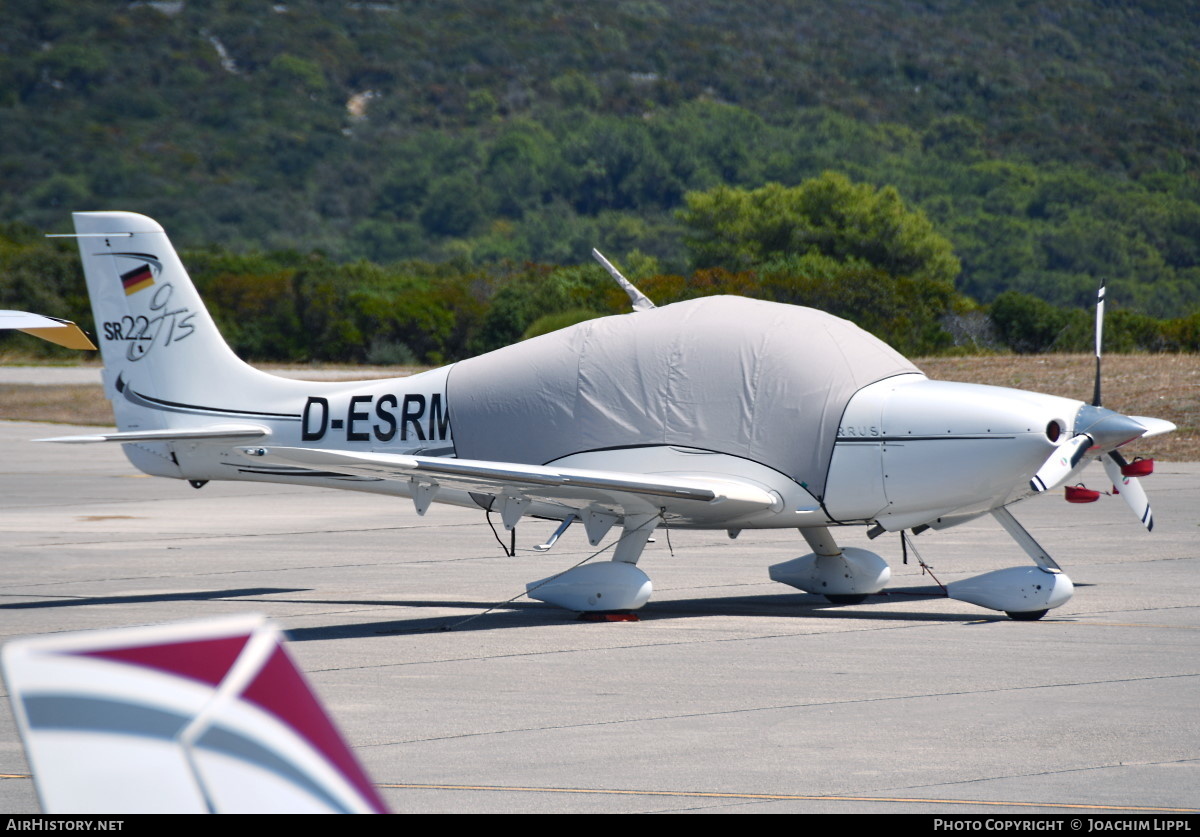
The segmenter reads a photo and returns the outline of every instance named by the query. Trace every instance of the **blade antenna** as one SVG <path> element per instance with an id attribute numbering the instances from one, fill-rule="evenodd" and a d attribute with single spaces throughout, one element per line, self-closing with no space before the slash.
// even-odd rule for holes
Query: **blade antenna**
<path id="1" fill-rule="evenodd" d="M 1095 351 L 1096 367 L 1093 398 L 1092 406 L 1101 406 L 1101 366 L 1103 326 L 1105 302 L 1105 285 L 1103 281 L 1097 293 L 1095 339 Z"/>
<path id="2" fill-rule="evenodd" d="M 604 268 L 629 296 L 634 310 L 639 311 L 650 310 L 656 308 L 655 304 L 622 275 L 597 249 L 593 248 L 591 252 L 594 259 Z"/>

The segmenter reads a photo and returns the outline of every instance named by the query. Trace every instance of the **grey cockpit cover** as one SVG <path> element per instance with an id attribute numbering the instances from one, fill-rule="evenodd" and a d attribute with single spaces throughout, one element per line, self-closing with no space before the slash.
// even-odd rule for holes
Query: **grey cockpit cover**
<path id="1" fill-rule="evenodd" d="M 455 364 L 447 380 L 448 409 L 457 457 L 540 465 L 580 452 L 647 445 L 679 445 L 743 457 L 781 471 L 822 498 L 840 418 L 850 397 L 862 387 L 891 376 L 919 371 L 896 351 L 848 321 L 814 309 L 731 296 L 711 296 L 644 311 L 592 320 Z"/>

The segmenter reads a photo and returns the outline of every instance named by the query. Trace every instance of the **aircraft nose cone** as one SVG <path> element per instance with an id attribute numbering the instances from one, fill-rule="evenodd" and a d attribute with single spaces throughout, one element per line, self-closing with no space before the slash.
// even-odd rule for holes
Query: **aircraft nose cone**
<path id="1" fill-rule="evenodd" d="M 1085 433 L 1093 439 L 1096 446 L 1104 450 L 1112 450 L 1147 433 L 1147 427 L 1130 417 L 1102 407 L 1083 405 L 1074 419 L 1074 434 Z"/>

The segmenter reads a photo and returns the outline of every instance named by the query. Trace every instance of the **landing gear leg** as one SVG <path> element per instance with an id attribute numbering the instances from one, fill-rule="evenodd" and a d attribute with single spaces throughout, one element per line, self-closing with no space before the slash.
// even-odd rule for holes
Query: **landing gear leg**
<path id="1" fill-rule="evenodd" d="M 992 515 L 1006 531 L 1038 566 L 1045 570 L 1061 572 L 1061 568 L 1024 528 L 1006 508 L 1002 507 L 992 511 Z"/>
<path id="2" fill-rule="evenodd" d="M 649 514 L 625 515 L 622 535 L 613 556 L 612 561 L 635 565 L 660 520 L 659 514 Z"/>
<path id="3" fill-rule="evenodd" d="M 651 579 L 636 564 L 659 520 L 659 514 L 628 514 L 624 517 L 622 534 L 611 561 L 575 567 L 561 574 L 527 584 L 527 596 L 570 610 L 586 612 L 629 611 L 639 609 L 649 600 L 653 589 Z"/>

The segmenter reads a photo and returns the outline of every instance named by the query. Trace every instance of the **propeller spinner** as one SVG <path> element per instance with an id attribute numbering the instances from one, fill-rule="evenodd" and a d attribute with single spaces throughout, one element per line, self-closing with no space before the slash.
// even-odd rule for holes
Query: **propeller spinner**
<path id="1" fill-rule="evenodd" d="M 1031 488 L 1038 494 L 1052 489 L 1063 483 L 1092 449 L 1103 451 L 1103 460 L 1106 471 L 1119 493 L 1148 530 L 1153 529 L 1153 518 L 1147 496 L 1137 477 L 1126 477 L 1121 473 L 1126 461 L 1117 450 L 1121 445 L 1148 435 L 1156 435 L 1176 429 L 1174 424 L 1165 420 L 1126 416 L 1101 406 L 1101 382 L 1102 338 L 1106 287 L 1102 284 L 1098 291 L 1096 309 L 1095 350 L 1096 368 L 1092 404 L 1082 406 L 1075 418 L 1072 438 L 1060 445 L 1039 469 L 1030 482 Z"/>

